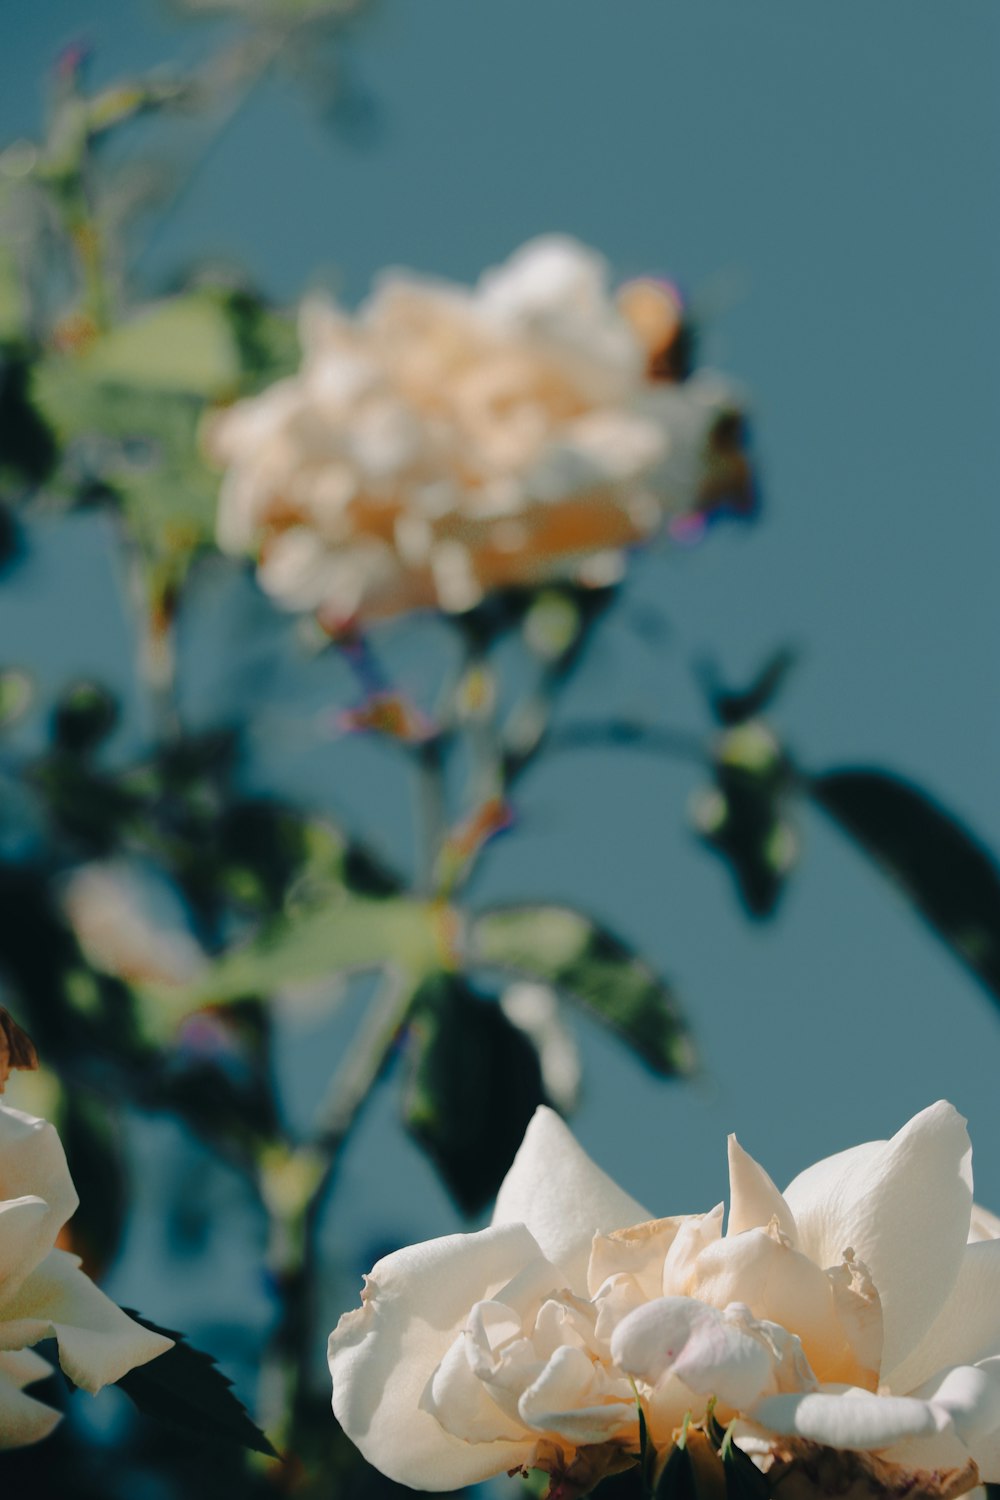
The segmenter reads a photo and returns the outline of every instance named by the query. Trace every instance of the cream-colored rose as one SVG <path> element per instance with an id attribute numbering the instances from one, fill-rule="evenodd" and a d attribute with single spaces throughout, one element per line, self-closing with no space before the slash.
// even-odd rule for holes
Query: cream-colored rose
<path id="1" fill-rule="evenodd" d="M 539 1110 L 500 1192 L 491 1228 L 407 1248 L 383 1259 L 368 1276 L 361 1309 L 343 1316 L 328 1343 L 335 1414 L 368 1459 L 391 1477 L 420 1489 L 451 1489 L 518 1466 L 543 1468 L 579 1490 L 632 1460 L 638 1444 L 638 1398 L 654 1445 L 665 1453 L 686 1414 L 702 1417 L 709 1401 L 763 1468 L 798 1452 L 860 1454 L 866 1475 L 916 1476 L 929 1493 L 960 1493 L 1000 1477 L 1000 1246 L 993 1217 L 973 1210 L 969 1142 L 963 1119 L 941 1102 L 918 1114 L 892 1140 L 859 1146 L 807 1169 L 782 1195 L 761 1167 L 731 1139 L 729 1223 L 721 1205 L 709 1213 L 654 1220 L 591 1163 L 553 1112 Z"/>
<path id="2" fill-rule="evenodd" d="M 651 380 L 647 345 L 610 294 L 602 259 L 568 238 L 550 237 L 527 244 L 505 265 L 485 273 L 475 289 L 392 274 L 353 318 L 323 300 L 306 302 L 301 315 L 302 366 L 297 374 L 215 416 L 207 430 L 208 452 L 224 470 L 216 531 L 222 550 L 256 555 L 261 584 L 282 606 L 317 611 L 328 628 L 423 607 L 465 611 L 493 589 L 568 577 L 597 583 L 613 575 L 621 550 L 652 535 L 666 516 L 712 501 L 731 466 L 731 440 L 723 434 L 741 405 L 726 381 L 700 372 L 679 385 Z"/>
<path id="3" fill-rule="evenodd" d="M 56 1338 L 62 1368 L 76 1385 L 93 1393 L 171 1348 L 174 1341 L 136 1324 L 85 1275 L 77 1258 L 54 1247 L 56 1237 L 79 1203 L 56 1131 L 49 1123 L 0 1104 L 0 1449 L 21 1446 L 43 1439 L 59 1421 L 59 1413 L 26 1393 L 26 1387 L 52 1373 L 51 1368 L 31 1347 L 43 1339 Z"/>

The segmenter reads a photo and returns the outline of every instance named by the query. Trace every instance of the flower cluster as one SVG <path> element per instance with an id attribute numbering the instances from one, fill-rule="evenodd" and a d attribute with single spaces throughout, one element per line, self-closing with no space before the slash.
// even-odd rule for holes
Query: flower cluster
<path id="1" fill-rule="evenodd" d="M 752 504 L 752 482 L 741 439 L 741 403 L 728 382 L 703 370 L 683 379 L 669 356 L 681 337 L 677 300 L 670 288 L 654 282 L 632 283 L 617 303 L 610 295 L 604 261 L 569 238 L 549 237 L 527 244 L 503 266 L 486 272 L 474 289 L 395 274 L 386 277 L 355 317 L 322 300 L 307 301 L 301 313 L 302 366 L 297 374 L 215 415 L 206 430 L 209 455 L 224 468 L 216 534 L 223 550 L 256 555 L 261 586 L 286 608 L 313 611 L 332 632 L 359 621 L 425 607 L 464 612 L 495 588 L 529 586 L 558 577 L 599 584 L 619 576 L 622 548 L 649 538 L 669 515 L 706 514 L 729 501 L 745 510 Z"/>
<path id="2" fill-rule="evenodd" d="M 52 1374 L 50 1365 L 31 1347 L 42 1340 L 55 1338 L 63 1371 L 75 1385 L 93 1393 L 170 1349 L 174 1341 L 135 1322 L 104 1294 L 82 1270 L 77 1257 L 54 1247 L 57 1235 L 79 1204 L 58 1136 L 51 1124 L 0 1104 L 0 1449 L 30 1444 L 46 1436 L 61 1418 L 56 1410 L 27 1394 L 24 1388 Z"/>
<path id="3" fill-rule="evenodd" d="M 730 1138 L 730 1216 L 719 1206 L 707 1213 L 654 1220 L 589 1160 L 554 1113 L 540 1109 L 500 1191 L 491 1228 L 404 1248 L 380 1261 L 367 1279 L 361 1308 L 342 1317 L 328 1342 L 335 1414 L 364 1455 L 389 1477 L 421 1489 L 448 1490 L 518 1467 L 546 1469 L 569 1494 L 634 1461 L 639 1445 L 639 1403 L 652 1444 L 664 1456 L 688 1414 L 698 1421 L 714 1398 L 716 1416 L 763 1470 L 806 1454 L 865 1468 L 876 1493 L 887 1475 L 896 1492 L 954 1496 L 1000 1475 L 1000 1223 L 972 1204 L 971 1151 L 964 1121 L 948 1103 L 938 1103 L 915 1117 L 888 1142 L 869 1142 L 812 1165 L 781 1194 L 764 1170 Z"/>

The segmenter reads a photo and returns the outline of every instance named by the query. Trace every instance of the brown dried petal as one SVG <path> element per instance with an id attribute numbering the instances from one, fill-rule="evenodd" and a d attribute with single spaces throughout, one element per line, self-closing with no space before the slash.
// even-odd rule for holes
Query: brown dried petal
<path id="1" fill-rule="evenodd" d="M 778 1500 L 818 1500 L 835 1495 L 840 1500 L 920 1500 L 953 1500 L 975 1488 L 980 1482 L 977 1467 L 971 1459 L 963 1468 L 947 1470 L 917 1470 L 898 1464 L 887 1463 L 872 1453 L 838 1450 L 794 1439 L 776 1444 L 768 1472 L 772 1494 Z"/>
<path id="2" fill-rule="evenodd" d="M 28 1035 L 14 1020 L 6 1009 L 0 1006 L 0 1095 L 4 1090 L 12 1070 L 36 1070 L 39 1065 L 37 1053 L 34 1044 Z"/>

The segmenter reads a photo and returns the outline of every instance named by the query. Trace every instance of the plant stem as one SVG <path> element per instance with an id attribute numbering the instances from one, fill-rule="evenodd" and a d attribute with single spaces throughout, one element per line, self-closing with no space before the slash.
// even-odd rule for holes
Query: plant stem
<path id="1" fill-rule="evenodd" d="M 278 1321 L 263 1363 L 261 1378 L 261 1409 L 266 1429 L 280 1448 L 294 1441 L 309 1404 L 309 1370 L 317 1333 L 316 1287 L 319 1264 L 317 1236 L 320 1214 L 341 1158 L 343 1146 L 386 1062 L 412 993 L 401 970 L 386 970 L 361 1024 L 333 1078 L 319 1113 L 317 1132 L 309 1143 L 287 1154 L 276 1163 L 264 1163 L 260 1186 L 270 1223 L 269 1261 L 280 1306 Z"/>

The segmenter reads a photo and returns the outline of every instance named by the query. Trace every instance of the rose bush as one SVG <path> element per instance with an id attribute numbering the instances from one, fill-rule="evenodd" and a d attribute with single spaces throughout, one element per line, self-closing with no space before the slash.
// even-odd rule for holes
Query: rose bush
<path id="1" fill-rule="evenodd" d="M 1000 1246 L 993 1217 L 972 1206 L 971 1149 L 964 1121 L 949 1104 L 937 1103 L 916 1116 L 889 1141 L 860 1145 L 809 1167 L 781 1194 L 764 1170 L 731 1137 L 729 1222 L 721 1204 L 707 1213 L 654 1219 L 591 1162 L 556 1115 L 540 1109 L 500 1190 L 491 1227 L 402 1249 L 380 1261 L 367 1278 L 360 1309 L 344 1315 L 328 1341 L 334 1412 L 366 1457 L 391 1478 L 421 1489 L 449 1490 L 519 1466 L 546 1469 L 567 1491 L 580 1490 L 633 1461 L 639 1449 L 638 1401 L 652 1444 L 664 1456 L 687 1414 L 700 1421 L 713 1397 L 716 1416 L 762 1469 L 828 1457 L 865 1471 L 867 1483 L 929 1494 L 959 1494 L 1000 1477 Z"/>
<path id="2" fill-rule="evenodd" d="M 317 611 L 330 629 L 423 606 L 466 611 L 493 588 L 533 585 L 553 577 L 604 583 L 620 569 L 620 550 L 653 535 L 667 515 L 712 508 L 734 494 L 748 507 L 752 481 L 740 438 L 741 402 L 728 382 L 704 370 L 678 382 L 661 357 L 679 328 L 674 304 L 653 286 L 615 305 L 602 259 L 570 239 L 550 237 L 527 244 L 504 266 L 486 272 L 475 289 L 392 274 L 354 317 L 315 298 L 304 305 L 300 320 L 302 366 L 297 374 L 215 415 L 206 429 L 209 454 L 224 470 L 216 535 L 223 550 L 256 555 L 260 583 L 282 606 Z M 657 297 L 669 304 L 658 320 L 649 312 Z"/>
<path id="3" fill-rule="evenodd" d="M 173 1341 L 134 1322 L 83 1273 L 78 1258 L 54 1247 L 58 1233 L 76 1209 L 78 1202 L 58 1135 L 51 1124 L 0 1103 L 0 1449 L 34 1443 L 47 1435 L 61 1418 L 57 1411 L 26 1393 L 24 1388 L 52 1373 L 50 1365 L 31 1347 L 43 1339 L 56 1339 L 62 1369 L 75 1385 L 93 1393 L 172 1348 Z"/>

